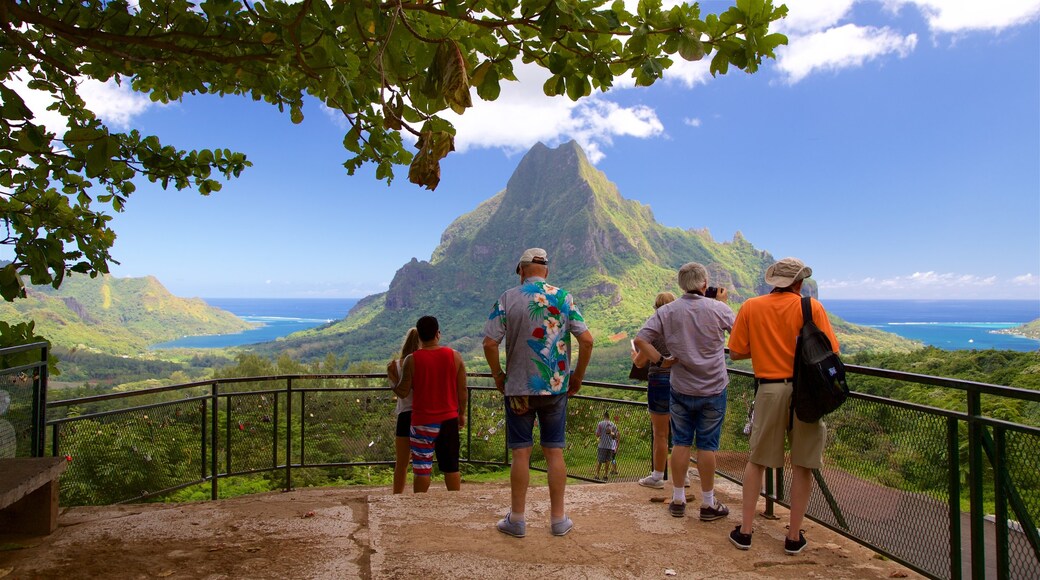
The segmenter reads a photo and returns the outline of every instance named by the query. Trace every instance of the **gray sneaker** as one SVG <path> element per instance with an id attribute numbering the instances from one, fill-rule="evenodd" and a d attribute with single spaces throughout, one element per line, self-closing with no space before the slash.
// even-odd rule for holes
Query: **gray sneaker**
<path id="1" fill-rule="evenodd" d="M 652 474 L 638 480 L 638 485 L 646 487 L 656 489 L 664 489 L 664 483 L 663 479 L 654 479 Z"/>
<path id="2" fill-rule="evenodd" d="M 510 513 L 504 518 L 497 523 L 497 529 L 501 532 L 512 537 L 523 538 L 526 534 L 526 521 L 514 522 L 510 520 Z"/>
<path id="3" fill-rule="evenodd" d="M 729 514 L 729 508 L 722 503 L 716 500 L 714 507 L 700 507 L 700 521 L 713 521 L 727 517 Z"/>
<path id="4" fill-rule="evenodd" d="M 569 517 L 565 516 L 565 519 L 561 522 L 551 524 L 551 533 L 555 536 L 563 536 L 570 532 L 573 528 L 573 522 Z"/>

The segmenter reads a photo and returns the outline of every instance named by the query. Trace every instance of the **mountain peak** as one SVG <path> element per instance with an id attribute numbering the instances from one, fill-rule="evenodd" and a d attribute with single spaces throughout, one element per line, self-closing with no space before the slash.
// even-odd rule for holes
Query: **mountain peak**
<path id="1" fill-rule="evenodd" d="M 516 284 L 515 263 L 525 248 L 538 247 L 547 250 L 550 266 L 549 281 L 570 290 L 595 327 L 608 335 L 633 331 L 644 321 L 658 291 L 675 289 L 676 268 L 689 261 L 703 262 L 711 274 L 713 285 L 726 287 L 734 301 L 756 294 L 771 256 L 746 243 L 717 243 L 709 235 L 658 224 L 648 206 L 623 198 L 615 185 L 591 163 L 579 145 L 572 140 L 553 149 L 540 142 L 523 156 L 505 189 L 458 218 L 445 231 L 429 262 L 414 260 L 399 269 L 386 293 L 378 298 L 360 302 L 348 319 L 316 334 L 334 335 L 347 343 L 367 350 L 376 345 L 364 343 L 379 328 L 403 332 L 421 313 L 438 316 L 446 334 L 462 341 L 453 344 L 463 349 L 476 344 L 491 301 L 505 289 Z M 299 348 L 306 348 L 311 339 L 300 339 Z"/>
<path id="2" fill-rule="evenodd" d="M 539 142 L 523 157 L 507 184 L 507 203 L 514 198 L 522 198 L 522 203 L 538 203 L 539 199 L 530 199 L 533 194 L 548 194 L 555 197 L 573 191 L 576 185 L 579 190 L 587 190 L 580 187 L 585 180 L 584 175 L 592 168 L 584 152 L 578 144 L 572 140 L 554 149 L 550 148 Z"/>

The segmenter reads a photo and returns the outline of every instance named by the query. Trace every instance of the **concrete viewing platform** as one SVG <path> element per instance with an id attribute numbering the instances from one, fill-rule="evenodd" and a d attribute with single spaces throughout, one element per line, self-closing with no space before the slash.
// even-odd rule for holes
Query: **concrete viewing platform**
<path id="1" fill-rule="evenodd" d="M 918 578 L 918 574 L 810 521 L 804 525 L 808 546 L 802 554 L 788 557 L 783 551 L 786 511 L 778 506 L 779 521 L 757 517 L 752 549 L 740 552 L 729 543 L 728 534 L 740 519 L 740 486 L 724 480 L 717 482 L 717 497 L 731 508 L 729 518 L 709 523 L 698 521 L 695 499 L 683 519 L 670 517 L 665 503 L 650 500 L 670 497 L 671 490 L 644 489 L 633 482 L 567 485 L 567 506 L 576 527 L 566 537 L 550 535 L 548 488 L 534 486 L 528 494 L 527 537 L 518 540 L 495 531 L 494 523 L 505 514 L 509 503 L 509 483 L 467 484 L 457 493 L 447 493 L 436 479 L 429 495 L 393 495 L 384 487 L 305 488 L 286 493 L 274 492 L 218 501 L 186 504 L 141 504 L 63 509 L 58 530 L 48 536 L 0 535 L 0 578 L 152 578 L 187 579 L 262 578 L 475 578 Z M 696 480 L 690 494 L 699 497 Z"/>

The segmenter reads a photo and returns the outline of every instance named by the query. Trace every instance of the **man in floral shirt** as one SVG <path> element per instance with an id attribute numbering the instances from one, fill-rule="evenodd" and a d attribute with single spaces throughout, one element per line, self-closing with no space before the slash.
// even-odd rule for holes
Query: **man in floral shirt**
<path id="1" fill-rule="evenodd" d="M 529 462 L 533 447 L 533 427 L 536 417 L 540 427 L 540 443 L 547 462 L 551 509 L 551 530 L 553 535 L 563 536 L 573 528 L 573 522 L 565 515 L 564 502 L 566 471 L 564 456 L 567 398 L 578 392 L 593 349 L 593 338 L 570 294 L 561 288 L 547 284 L 548 262 L 546 251 L 540 248 L 531 248 L 522 253 L 516 269 L 522 284 L 503 293 L 495 304 L 484 329 L 484 352 L 498 390 L 505 395 L 507 443 L 513 454 L 511 469 L 511 510 L 497 525 L 499 531 L 515 537 L 526 535 L 525 507 L 529 478 Z M 570 335 L 577 337 L 579 352 L 576 367 L 570 371 Z M 499 347 L 504 338 L 506 345 L 507 373 L 502 370 Z"/>

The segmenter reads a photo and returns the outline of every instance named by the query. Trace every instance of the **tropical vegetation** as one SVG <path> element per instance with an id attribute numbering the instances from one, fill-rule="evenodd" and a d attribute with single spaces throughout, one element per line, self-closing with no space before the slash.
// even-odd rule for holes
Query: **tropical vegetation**
<path id="1" fill-rule="evenodd" d="M 349 126 L 343 141 L 348 175 L 367 163 L 375 164 L 377 179 L 391 181 L 395 165 L 408 165 L 409 181 L 433 190 L 438 185 L 441 159 L 454 149 L 454 127 L 440 114 L 448 109 L 460 114 L 472 105 L 472 94 L 489 101 L 498 98 L 501 83 L 515 80 L 514 68 L 522 63 L 543 67 L 552 74 L 542 89 L 548 95 L 564 95 L 573 100 L 613 86 L 616 78 L 630 75 L 638 85 L 650 85 L 663 76 L 675 57 L 692 60 L 709 57 L 711 74 L 726 74 L 731 67 L 751 73 L 787 39 L 768 28 L 788 11 L 769 0 L 738 0 L 721 14 L 701 15 L 699 5 L 680 4 L 664 10 L 661 0 L 643 0 L 630 12 L 625 3 L 600 0 L 454 0 L 384 3 L 273 0 L 259 3 L 218 0 L 157 2 L 29 0 L 0 0 L 0 216 L 5 232 L 0 241 L 14 258 L 0 269 L 0 294 L 8 301 L 24 295 L 23 276 L 32 284 L 59 287 L 67 274 L 108 274 L 115 235 L 111 212 L 121 212 L 142 178 L 165 187 L 194 188 L 206 196 L 252 165 L 244 154 L 219 147 L 186 151 L 136 129 L 116 132 L 94 114 L 77 90 L 85 80 L 119 83 L 165 104 L 188 95 L 240 96 L 269 103 L 301 123 L 307 96 L 343 115 Z M 45 127 L 14 84 L 47 94 L 65 127 Z M 25 336 L 27 327 L 0 329 Z"/>

